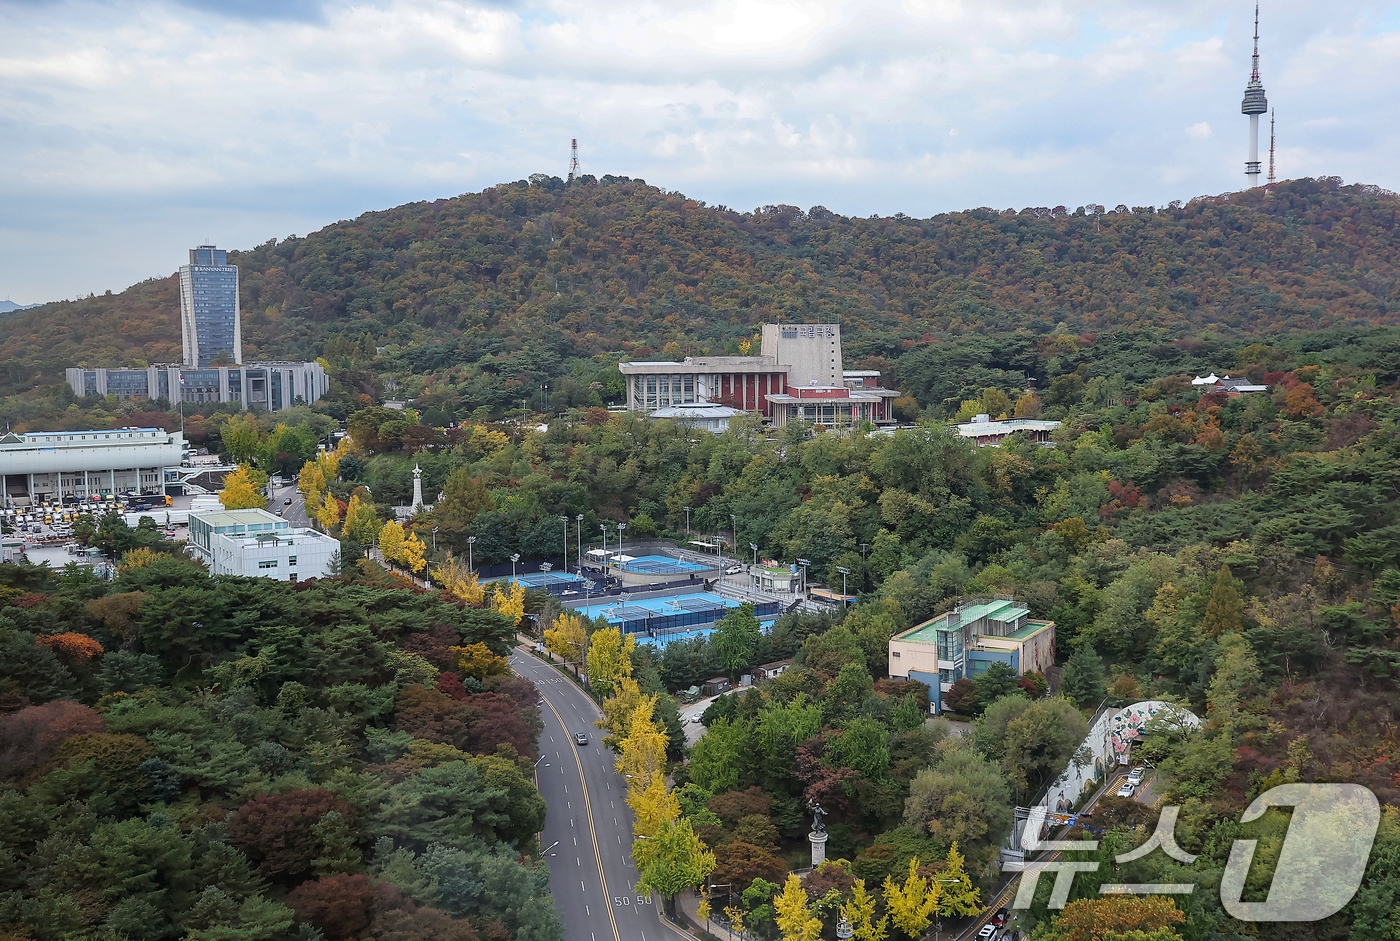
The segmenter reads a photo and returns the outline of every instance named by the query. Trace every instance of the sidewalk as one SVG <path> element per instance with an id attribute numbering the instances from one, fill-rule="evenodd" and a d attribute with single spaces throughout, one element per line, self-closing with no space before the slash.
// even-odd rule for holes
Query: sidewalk
<path id="1" fill-rule="evenodd" d="M 750 936 L 734 932 L 712 917 L 717 912 L 712 902 L 712 916 L 708 923 L 699 917 L 698 910 L 701 894 L 692 890 L 687 890 L 676 896 L 677 913 L 692 927 L 698 927 L 699 930 L 723 941 L 751 941 Z"/>

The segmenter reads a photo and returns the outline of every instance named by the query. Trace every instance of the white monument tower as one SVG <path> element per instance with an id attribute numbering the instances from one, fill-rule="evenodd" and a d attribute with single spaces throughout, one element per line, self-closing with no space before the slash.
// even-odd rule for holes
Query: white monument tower
<path id="1" fill-rule="evenodd" d="M 1256 2 L 1254 44 L 1251 76 L 1245 91 L 1242 106 L 1242 113 L 1249 116 L 1250 124 L 1249 152 L 1246 165 L 1247 187 L 1253 188 L 1258 186 L 1261 169 L 1258 151 L 1259 116 L 1268 111 L 1267 101 L 1260 77 L 1258 43 L 1259 39 L 1258 24 L 1259 9 Z"/>
<path id="2" fill-rule="evenodd" d="M 422 484 L 421 480 L 422 474 L 421 468 L 416 464 L 413 472 L 414 480 L 413 498 L 411 506 L 411 512 L 415 514 L 424 506 L 422 494 Z"/>

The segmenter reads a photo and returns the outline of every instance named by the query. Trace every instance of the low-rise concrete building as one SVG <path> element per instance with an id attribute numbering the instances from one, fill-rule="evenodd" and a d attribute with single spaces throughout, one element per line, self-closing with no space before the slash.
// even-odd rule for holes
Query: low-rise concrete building
<path id="1" fill-rule="evenodd" d="M 1010 595 L 999 595 L 992 599 L 978 598 L 892 637 L 889 642 L 889 672 L 891 677 L 920 680 L 929 686 L 932 712 L 941 712 L 943 697 L 958 679 L 975 677 L 997 662 L 1005 663 L 1019 675 L 1030 672 L 1044 673 L 1054 664 L 1055 626 L 1053 621 L 1031 620 L 1027 605 L 1015 602 Z"/>
<path id="2" fill-rule="evenodd" d="M 274 412 L 317 401 L 329 389 L 329 378 L 323 366 L 315 362 L 264 362 L 202 367 L 163 364 L 142 368 L 69 368 L 65 370 L 66 380 L 77 396 L 112 395 L 120 399 L 164 399 L 173 403 L 198 404 L 232 402 L 244 409 L 257 408 Z"/>
<path id="3" fill-rule="evenodd" d="M 334 559 L 340 548 L 339 540 L 311 529 L 293 527 L 287 521 L 265 510 L 257 508 L 190 514 L 188 546 L 193 555 L 208 565 L 212 574 L 275 578 L 279 580 L 294 581 L 325 577 L 331 574 Z"/>
<path id="4" fill-rule="evenodd" d="M 987 414 L 979 414 L 970 421 L 955 424 L 954 428 L 960 437 L 973 440 L 978 447 L 999 446 L 1011 435 L 1018 432 L 1025 432 L 1032 441 L 1044 445 L 1053 446 L 1050 437 L 1051 433 L 1061 425 L 1061 421 L 1024 418 L 1018 418 L 992 421 Z"/>
<path id="5" fill-rule="evenodd" d="M 689 427 L 708 431 L 717 434 L 727 432 L 731 419 L 746 414 L 743 410 L 699 400 L 660 408 L 649 413 L 648 417 L 654 419 L 669 419 L 683 424 Z"/>

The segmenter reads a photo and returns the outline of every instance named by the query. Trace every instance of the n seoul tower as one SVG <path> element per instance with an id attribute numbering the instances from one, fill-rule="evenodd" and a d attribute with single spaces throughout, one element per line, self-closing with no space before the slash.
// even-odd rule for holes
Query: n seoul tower
<path id="1" fill-rule="evenodd" d="M 1258 152 L 1259 116 L 1269 109 L 1259 73 L 1259 35 L 1258 24 L 1259 10 L 1256 2 L 1254 42 L 1251 76 L 1244 93 L 1242 105 L 1242 113 L 1249 116 L 1250 124 L 1250 133 L 1248 159 L 1246 165 L 1247 184 L 1249 188 L 1257 187 L 1261 171 Z"/>

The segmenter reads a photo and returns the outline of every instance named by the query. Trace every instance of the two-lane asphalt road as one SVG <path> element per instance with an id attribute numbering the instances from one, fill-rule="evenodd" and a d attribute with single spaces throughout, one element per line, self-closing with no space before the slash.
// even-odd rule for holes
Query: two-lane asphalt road
<path id="1" fill-rule="evenodd" d="M 539 707 L 544 721 L 536 780 L 549 809 L 540 842 L 551 871 L 551 889 L 564 926 L 563 941 L 677 941 L 686 936 L 666 922 L 651 895 L 636 892 L 637 873 L 631 859 L 632 817 L 625 802 L 626 780 L 614 770 L 614 754 L 601 744 L 601 731 L 592 724 L 602 716 L 593 701 L 572 682 L 528 653 L 519 651 L 510 658 L 514 670 L 535 682 L 545 703 Z M 573 739 L 578 731 L 587 734 L 589 743 L 580 747 Z"/>

